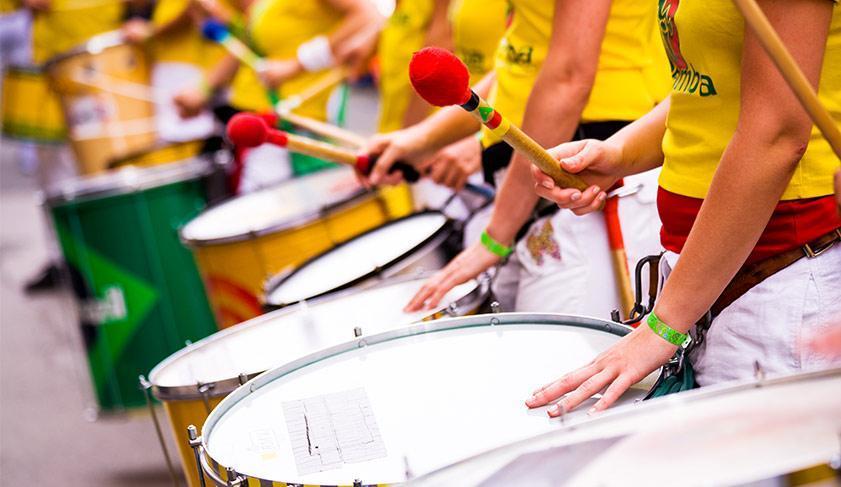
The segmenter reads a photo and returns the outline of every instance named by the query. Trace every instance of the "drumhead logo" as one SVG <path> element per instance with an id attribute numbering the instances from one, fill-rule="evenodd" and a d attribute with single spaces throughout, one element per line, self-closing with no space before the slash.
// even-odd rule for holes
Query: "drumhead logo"
<path id="1" fill-rule="evenodd" d="M 673 90 L 691 94 L 697 93 L 700 97 L 712 96 L 717 94 L 712 77 L 705 74 L 698 72 L 692 64 L 688 62 L 681 51 L 679 33 L 674 19 L 681 0 L 659 0 L 658 18 L 661 35 L 671 67 L 672 76 L 674 80 Z"/>

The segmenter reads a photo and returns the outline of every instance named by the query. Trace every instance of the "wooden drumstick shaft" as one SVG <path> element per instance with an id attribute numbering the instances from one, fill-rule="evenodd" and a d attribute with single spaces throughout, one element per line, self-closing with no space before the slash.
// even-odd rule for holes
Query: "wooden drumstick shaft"
<path id="1" fill-rule="evenodd" d="M 632 291 L 630 274 L 627 262 L 627 256 L 618 211 L 618 197 L 612 197 L 607 199 L 604 209 L 604 215 L 612 261 L 615 276 L 620 299 L 621 310 L 623 318 L 628 318 L 634 305 L 634 297 Z"/>
<path id="2" fill-rule="evenodd" d="M 812 120 L 827 140 L 837 157 L 841 160 L 841 132 L 832 117 L 820 101 L 812 86 L 787 49 L 767 18 L 754 0 L 733 0 L 748 24 L 758 37 L 761 44 L 793 91 Z"/>
<path id="3" fill-rule="evenodd" d="M 470 90 L 471 95 L 469 100 L 460 106 L 476 117 L 478 121 L 511 146 L 517 151 L 523 153 L 531 162 L 548 175 L 561 187 L 584 190 L 589 186 L 578 177 L 563 170 L 557 160 L 553 157 L 540 145 L 518 127 L 512 124 L 503 116 L 492 107 L 485 100 L 472 90 Z"/>
<path id="4" fill-rule="evenodd" d="M 359 157 L 351 151 L 331 144 L 315 140 L 295 134 L 286 133 L 287 141 L 286 146 L 290 151 L 324 159 L 333 162 L 356 167 Z"/>
<path id="5" fill-rule="evenodd" d="M 354 148 L 360 148 L 366 145 L 366 139 L 356 133 L 346 130 L 334 125 L 296 114 L 290 111 L 278 110 L 278 116 L 283 119 L 294 125 L 317 134 L 324 136 L 347 145 Z"/>

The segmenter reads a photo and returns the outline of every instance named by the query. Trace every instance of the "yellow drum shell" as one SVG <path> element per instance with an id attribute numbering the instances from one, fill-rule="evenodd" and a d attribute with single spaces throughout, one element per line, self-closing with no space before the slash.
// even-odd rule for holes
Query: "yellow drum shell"
<path id="1" fill-rule="evenodd" d="M 149 167 L 168 163 L 174 161 L 191 159 L 199 155 L 205 141 L 197 140 L 191 141 L 167 144 L 148 150 L 141 151 L 133 153 L 121 158 L 113 160 L 109 163 L 109 169 L 113 169 L 125 166 Z"/>
<path id="2" fill-rule="evenodd" d="M 62 110 L 57 96 L 50 87 L 43 70 L 37 67 L 10 66 L 5 69 L 2 90 L 2 130 L 4 136 L 17 139 L 42 143 L 58 143 L 66 140 L 66 130 Z"/>
<path id="3" fill-rule="evenodd" d="M 69 134 L 69 138 L 82 174 L 90 174 L 105 171 L 112 161 L 153 146 L 157 140 L 150 86 L 151 70 L 147 54 L 141 47 L 122 43 L 114 32 L 95 37 L 84 46 L 50 60 L 46 65 L 49 73 L 53 88 L 59 93 Z"/>
<path id="4" fill-rule="evenodd" d="M 195 465 L 195 459 L 193 451 L 189 444 L 187 429 L 190 425 L 202 426 L 209 413 L 208 407 L 212 410 L 225 396 L 209 397 L 207 403 L 202 399 L 163 401 L 163 407 L 168 419 L 172 435 L 175 439 L 183 471 L 189 486 L 196 487 L 201 486 Z"/>

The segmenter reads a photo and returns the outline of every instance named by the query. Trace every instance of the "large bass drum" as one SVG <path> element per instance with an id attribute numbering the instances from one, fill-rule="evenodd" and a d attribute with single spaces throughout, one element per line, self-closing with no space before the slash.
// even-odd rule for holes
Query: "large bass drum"
<path id="1" fill-rule="evenodd" d="M 530 410 L 523 404 L 535 385 L 546 382 L 593 359 L 630 331 L 628 327 L 595 319 L 564 315 L 510 313 L 446 319 L 361 337 L 298 359 L 255 378 L 229 395 L 213 410 L 202 428 L 200 457 L 204 471 L 218 485 L 242 479 L 233 485 L 377 485 L 398 483 L 435 470 L 491 448 L 559 428 L 561 421 L 549 419 L 544 408 Z M 655 377 L 650 377 L 627 392 L 619 401 L 627 403 L 643 397 Z M 575 411 L 565 418 L 567 424 L 584 420 L 587 415 Z"/>
<path id="2" fill-rule="evenodd" d="M 487 282 L 470 281 L 454 288 L 446 295 L 437 309 L 414 313 L 403 313 L 402 306 L 423 285 L 424 278 L 390 280 L 380 286 L 364 291 L 343 293 L 270 313 L 223 331 L 189 346 L 167 358 L 151 371 L 148 383 L 155 397 L 164 404 L 173 435 L 177 440 L 185 473 L 191 486 L 199 486 L 192 453 L 187 443 L 186 428 L 191 424 L 201 426 L 212 408 L 224 397 L 247 380 L 265 371 L 289 361 L 343 342 L 359 334 L 373 334 L 444 316 L 459 316 L 475 313 L 486 302 L 489 292 Z"/>

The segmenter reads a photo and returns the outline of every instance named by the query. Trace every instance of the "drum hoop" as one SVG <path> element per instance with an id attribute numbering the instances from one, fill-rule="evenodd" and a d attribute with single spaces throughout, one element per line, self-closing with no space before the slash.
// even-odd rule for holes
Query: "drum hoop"
<path id="1" fill-rule="evenodd" d="M 425 250 L 436 248 L 445 242 L 455 229 L 454 221 L 439 211 L 433 210 L 424 210 L 385 223 L 377 227 L 366 231 L 319 254 L 308 259 L 288 273 L 281 273 L 277 279 L 270 279 L 264 288 L 265 304 L 275 309 L 281 309 L 298 303 L 362 285 L 369 281 L 379 281 L 387 279 L 412 263 L 408 261 L 413 256 Z M 269 302 L 269 296 L 295 276 L 305 271 L 306 267 L 333 252 L 349 245 L 356 241 L 385 228 L 399 224 L 405 221 L 430 214 L 442 215 L 445 220 L 443 225 L 431 235 L 404 253 L 388 262 L 370 271 L 336 287 L 305 299 L 287 303 Z"/>
<path id="2" fill-rule="evenodd" d="M 180 161 L 176 161 L 147 168 L 141 168 L 129 166 L 104 173 L 75 178 L 67 181 L 56 189 L 42 196 L 43 201 L 49 206 L 53 207 L 67 203 L 71 203 L 135 193 L 195 179 L 206 175 L 212 172 L 214 165 L 205 157 L 195 157 Z"/>
<path id="3" fill-rule="evenodd" d="M 208 415 L 201 430 L 201 443 L 202 455 L 212 459 L 208 449 L 207 438 L 221 418 L 231 409 L 245 398 L 276 380 L 315 363 L 368 346 L 420 335 L 459 329 L 501 326 L 519 326 L 550 325 L 574 327 L 596 330 L 620 336 L 630 333 L 632 329 L 624 325 L 591 317 L 548 313 L 502 313 L 443 319 L 431 322 L 425 322 L 345 342 L 294 360 L 282 366 L 270 370 L 250 380 L 223 399 Z M 271 482 L 280 480 L 263 479 L 240 472 L 244 476 L 258 481 Z M 237 469 L 234 465 L 225 466 Z"/>
<path id="4" fill-rule="evenodd" d="M 229 198 L 209 206 L 200 214 L 179 228 L 179 237 L 183 244 L 194 248 L 241 242 L 276 233 L 299 228 L 313 223 L 326 216 L 330 216 L 361 201 L 377 198 L 378 194 L 374 191 L 359 188 L 340 201 L 326 205 L 318 209 L 276 222 L 257 230 L 252 230 L 235 235 L 209 238 L 189 238 L 184 235 L 184 230 L 199 217 L 221 206 L 236 200 L 240 195 Z M 278 187 L 293 183 L 294 179 L 280 183 L 274 187 L 259 191 L 275 191 Z"/>
<path id="5" fill-rule="evenodd" d="M 467 457 L 452 464 L 429 472 L 413 479 L 413 481 L 422 481 L 430 479 L 444 472 L 473 462 L 482 457 L 497 454 L 507 450 L 529 445 L 535 447 L 521 450 L 518 454 L 539 451 L 561 445 L 552 441 L 593 422 L 616 421 L 644 414 L 648 408 L 643 409 L 634 404 L 625 404 L 602 412 L 596 417 L 585 419 L 581 422 L 569 425 L 561 425 L 558 429 L 496 447 L 484 452 Z M 646 404 L 662 404 L 691 402 L 714 398 L 745 390 L 760 388 L 766 388 L 804 380 L 830 378 L 836 376 L 841 376 L 841 367 L 833 369 L 806 372 L 768 379 L 750 380 L 718 384 L 681 392 L 677 395 L 666 395 L 647 400 Z"/>
<path id="6" fill-rule="evenodd" d="M 224 329 L 185 347 L 166 358 L 150 371 L 148 379 L 152 386 L 151 391 L 157 399 L 166 401 L 195 400 L 205 397 L 223 397 L 242 385 L 239 376 L 203 383 L 174 386 L 160 386 L 155 383 L 155 379 L 167 366 L 203 347 L 237 333 L 245 332 L 250 328 L 278 318 L 299 312 L 295 307 L 285 307 L 249 320 L 247 327 L 239 326 Z M 490 294 L 490 281 L 487 277 L 475 280 L 477 286 L 464 296 L 444 307 L 440 307 L 426 316 L 405 326 L 409 326 L 440 318 L 453 307 L 457 310 L 469 310 L 479 306 Z M 308 302 L 309 306 L 313 307 L 347 298 L 361 290 L 349 289 L 344 291 L 321 297 Z M 361 291 L 374 290 L 418 279 L 416 276 L 403 276 L 387 280 L 376 286 Z M 267 371 L 263 370 L 258 372 L 242 373 L 249 380 Z M 204 394 L 198 390 L 203 387 L 207 390 Z"/>
<path id="7" fill-rule="evenodd" d="M 67 51 L 56 55 L 44 62 L 43 67 L 45 71 L 49 71 L 57 67 L 57 65 L 66 60 L 83 54 L 95 55 L 100 53 L 105 50 L 125 45 L 132 46 L 124 41 L 122 34 L 119 30 L 115 30 L 95 35 L 82 44 L 75 47 Z"/>

